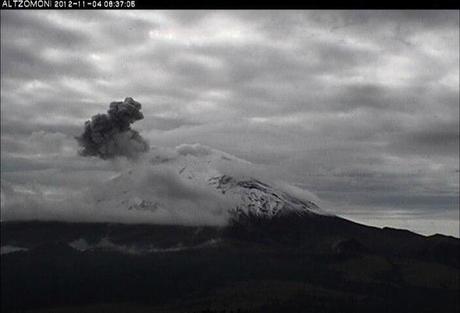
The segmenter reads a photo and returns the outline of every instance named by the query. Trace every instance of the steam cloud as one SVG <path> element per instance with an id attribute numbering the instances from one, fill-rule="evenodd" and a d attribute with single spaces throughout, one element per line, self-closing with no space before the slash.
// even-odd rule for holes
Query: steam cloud
<path id="1" fill-rule="evenodd" d="M 95 115 L 89 120 L 85 122 L 83 134 L 76 138 L 81 148 L 79 154 L 83 156 L 97 156 L 103 159 L 110 159 L 119 156 L 125 156 L 129 158 L 136 158 L 140 154 L 149 151 L 149 145 L 136 130 L 131 129 L 131 124 L 138 120 L 142 120 L 144 117 L 141 111 L 141 104 L 128 96 L 123 102 L 112 102 L 106 114 L 99 114 Z"/>
<path id="2" fill-rule="evenodd" d="M 270 184 L 276 189 L 289 194 L 301 200 L 320 202 L 314 195 L 279 180 L 280 172 L 270 165 L 258 165 L 221 151 L 199 144 L 182 144 L 174 148 L 170 147 L 152 146 L 149 152 L 144 154 L 135 162 L 125 158 L 116 158 L 114 162 L 94 161 L 77 158 L 73 155 L 71 161 L 79 160 L 82 164 L 68 169 L 47 169 L 34 171 L 34 181 L 25 176 L 23 180 L 10 182 L 1 179 L 1 220 L 55 220 L 79 222 L 149 223 L 175 225 L 226 225 L 230 218 L 229 211 L 241 203 L 241 195 L 222 192 L 209 183 L 209 178 L 226 175 L 238 180 L 244 180 L 252 177 Z M 61 186 L 59 189 L 53 188 L 57 182 Z"/>

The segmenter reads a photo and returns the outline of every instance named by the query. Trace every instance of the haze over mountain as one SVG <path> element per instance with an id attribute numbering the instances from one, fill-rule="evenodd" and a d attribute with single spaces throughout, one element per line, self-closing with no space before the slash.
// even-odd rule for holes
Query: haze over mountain
<path id="1" fill-rule="evenodd" d="M 107 114 L 96 114 L 84 124 L 83 133 L 75 138 L 79 145 L 79 153 L 81 157 L 104 160 L 112 170 L 112 176 L 98 181 L 90 180 L 87 186 L 58 197 L 13 185 L 6 181 L 2 181 L 2 220 L 41 220 L 88 221 L 130 223 L 148 222 L 158 224 L 205 225 L 226 225 L 229 221 L 229 213 L 237 211 L 247 214 L 252 214 L 270 217 L 295 212 L 299 214 L 327 214 L 317 206 L 320 201 L 314 194 L 278 179 L 268 165 L 255 164 L 232 155 L 200 144 L 183 144 L 174 148 L 156 147 L 150 148 L 149 143 L 130 124 L 143 119 L 142 105 L 128 96 L 124 101 L 110 103 Z"/>
<path id="2" fill-rule="evenodd" d="M 227 153 L 197 144 L 189 145 L 184 144 L 173 149 L 154 147 L 137 160 L 119 159 L 112 164 L 120 171 L 100 183 L 91 185 L 84 191 L 62 199 L 36 201 L 33 197 L 29 200 L 26 193 L 22 198 L 4 183 L 6 205 L 16 209 L 3 212 L 5 219 L 36 219 L 45 220 L 119 222 L 149 222 L 154 223 L 226 225 L 229 217 L 228 212 L 240 208 L 246 210 L 250 207 L 256 212 L 264 212 L 268 215 L 275 215 L 284 210 L 304 210 L 317 213 L 322 212 L 314 202 L 319 202 L 318 198 L 309 192 L 270 177 L 270 173 L 265 173 L 264 169 Z M 30 213 L 32 205 L 36 207 L 36 216 Z M 9 195 L 18 202 L 10 203 Z M 46 210 L 51 207 L 55 208 L 51 211 Z"/>
<path id="3" fill-rule="evenodd" d="M 321 198 L 321 207 L 329 212 L 373 225 L 399 227 L 425 234 L 443 233 L 459 236 L 459 170 L 458 166 L 459 150 L 459 15 L 451 11 L 161 11 L 1 11 L 1 147 L 2 219 L 48 216 L 60 218 L 74 214 L 77 220 L 80 210 L 55 204 L 67 195 L 76 196 L 89 186 L 101 183 L 120 173 L 115 163 L 81 157 L 75 152 L 81 148 L 73 138 L 82 134 L 84 122 L 95 114 L 107 114 L 110 101 L 121 102 L 129 95 L 141 104 L 144 118 L 131 125 L 150 145 L 172 149 L 183 144 L 199 143 L 244 159 L 264 169 L 270 185 L 274 179 L 286 181 Z M 141 151 L 147 147 L 137 140 Z"/>

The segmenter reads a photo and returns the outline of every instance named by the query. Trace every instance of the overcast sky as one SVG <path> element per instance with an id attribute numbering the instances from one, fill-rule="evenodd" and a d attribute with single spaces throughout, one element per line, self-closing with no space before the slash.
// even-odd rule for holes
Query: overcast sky
<path id="1" fill-rule="evenodd" d="M 130 96 L 142 103 L 145 119 L 134 126 L 151 145 L 173 147 L 183 143 L 201 143 L 273 169 L 280 178 L 316 194 L 328 210 L 355 220 L 382 226 L 402 227 L 426 234 L 438 232 L 459 236 L 459 11 L 306 11 L 256 11 L 1 11 L 1 158 L 2 200 L 7 185 L 26 192 L 39 191 L 50 197 L 85 187 L 96 178 L 106 177 L 112 170 L 106 161 L 79 157 L 74 136 L 81 134 L 83 122 L 96 113 L 106 112 L 108 103 Z"/>

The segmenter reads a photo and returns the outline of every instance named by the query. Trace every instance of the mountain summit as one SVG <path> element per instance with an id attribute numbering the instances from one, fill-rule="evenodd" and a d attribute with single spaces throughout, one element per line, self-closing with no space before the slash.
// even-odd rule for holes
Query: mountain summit
<path id="1" fill-rule="evenodd" d="M 224 152 L 201 145 L 200 144 L 178 146 L 174 150 L 154 149 L 142 162 L 130 163 L 118 174 L 107 181 L 105 186 L 106 192 L 102 192 L 97 195 L 97 207 L 113 208 L 117 210 L 149 213 L 158 215 L 173 214 L 180 216 L 183 212 L 195 208 L 195 213 L 200 214 L 210 213 L 219 216 L 227 216 L 229 212 L 247 215 L 270 218 L 288 213 L 293 213 L 300 216 L 314 214 L 325 214 L 307 193 L 299 195 L 298 188 L 277 182 L 264 181 L 247 174 L 255 166 L 249 162 Z M 297 190 L 294 195 L 290 190 Z"/>

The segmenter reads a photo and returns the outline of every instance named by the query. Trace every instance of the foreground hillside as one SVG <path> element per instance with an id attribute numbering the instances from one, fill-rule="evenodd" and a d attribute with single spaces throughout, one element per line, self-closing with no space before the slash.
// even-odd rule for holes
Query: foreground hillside
<path id="1" fill-rule="evenodd" d="M 308 216 L 287 215 L 273 219 L 239 215 L 229 227 L 214 227 L 67 223 L 47 222 L 8 222 L 1 225 L 2 242 L 1 287 L 3 312 L 339 312 L 459 312 L 459 240 L 441 235 L 426 237 L 401 230 L 368 227 L 335 217 L 318 215 Z"/>

